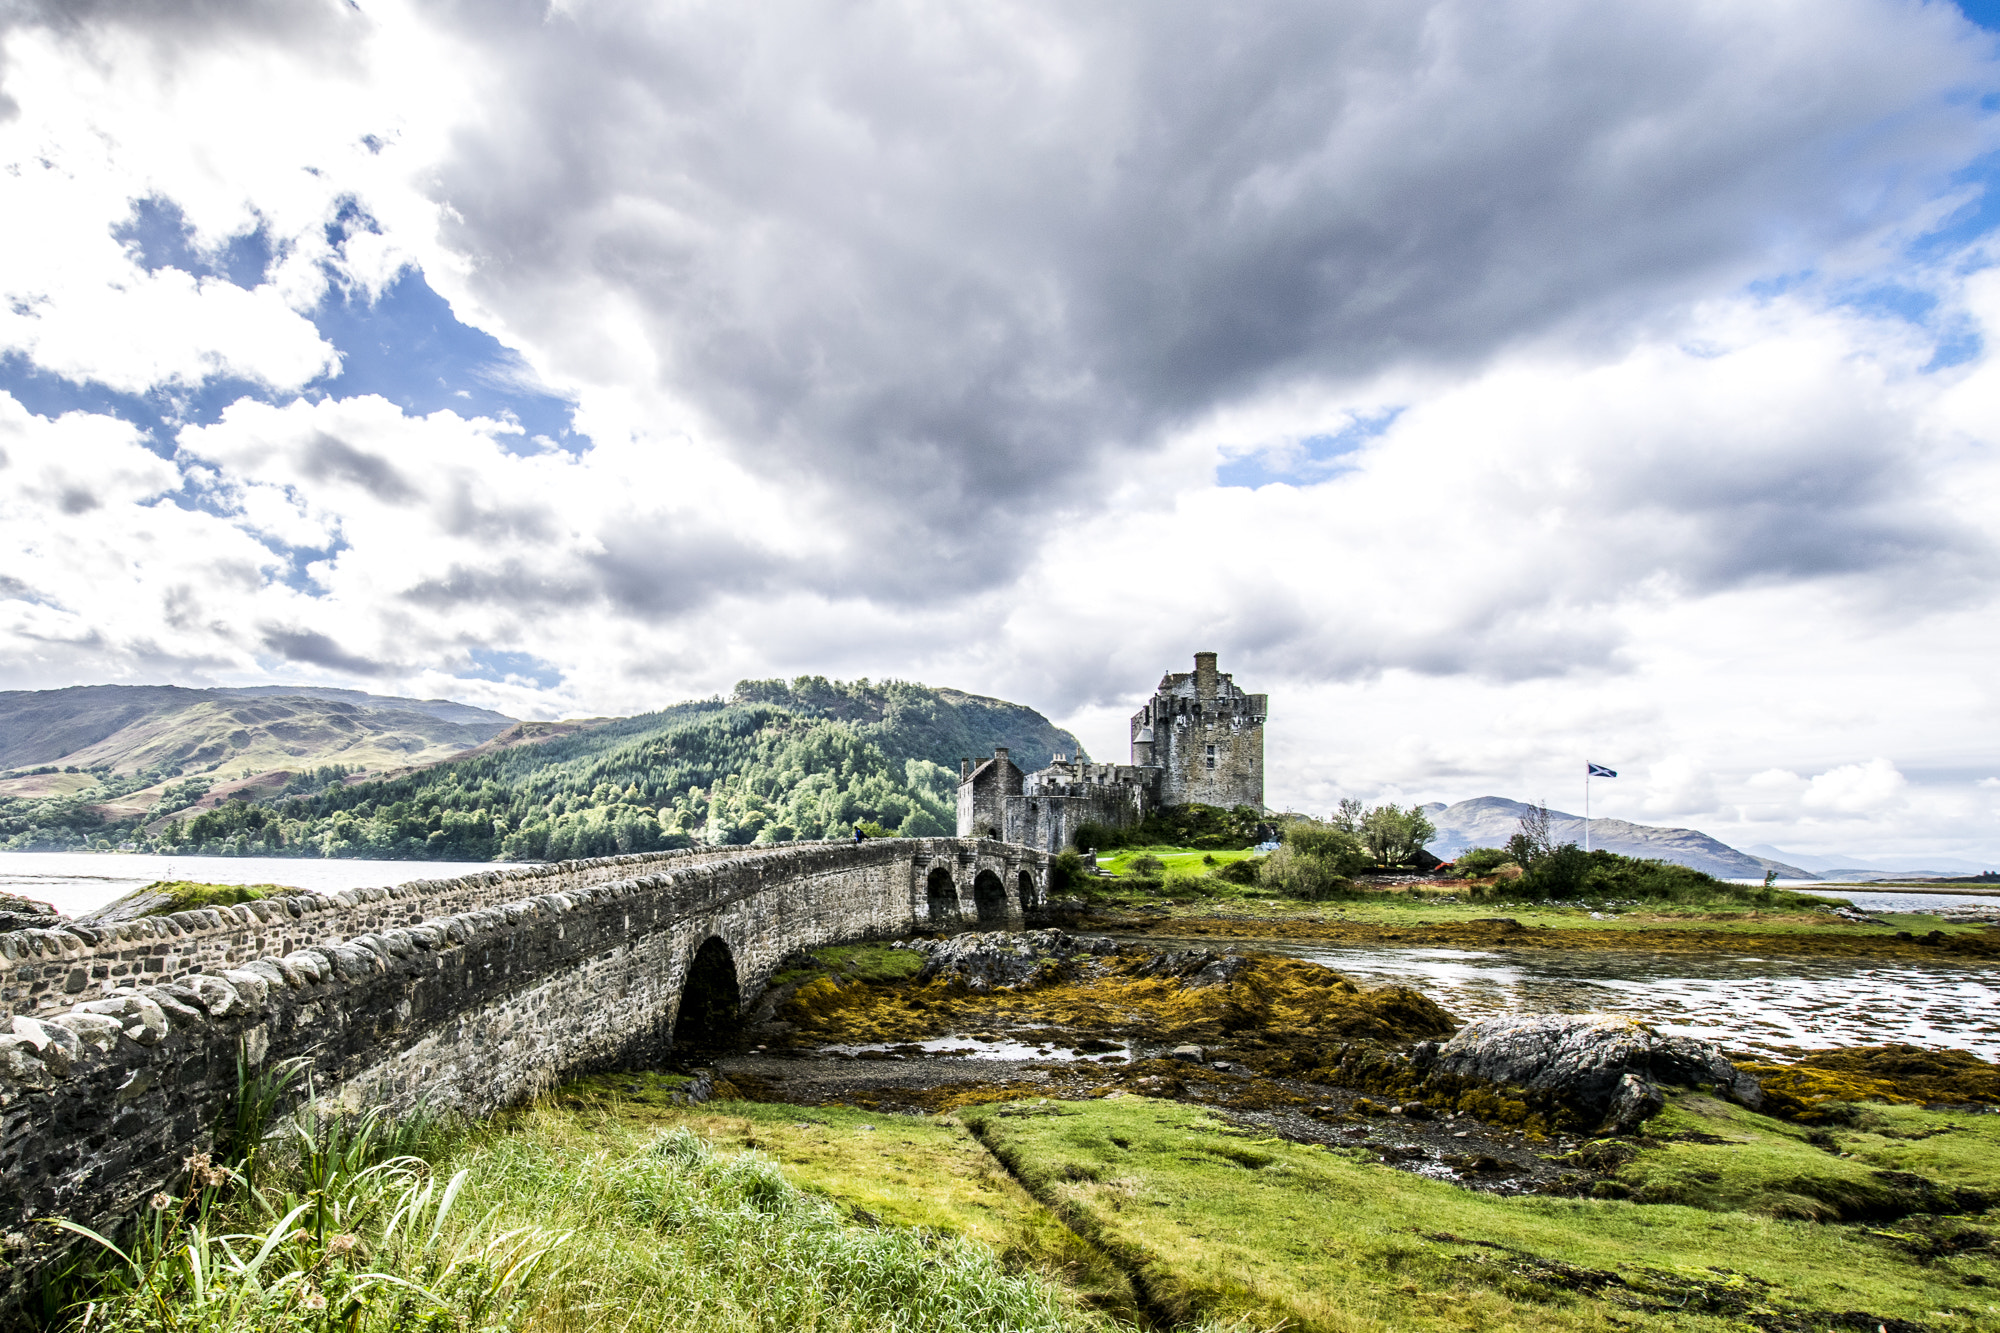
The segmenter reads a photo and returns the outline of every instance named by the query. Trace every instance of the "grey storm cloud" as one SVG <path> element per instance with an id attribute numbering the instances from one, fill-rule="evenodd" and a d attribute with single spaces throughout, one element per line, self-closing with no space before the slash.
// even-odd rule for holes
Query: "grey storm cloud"
<path id="1" fill-rule="evenodd" d="M 303 448 L 300 459 L 301 472 L 313 480 L 346 482 L 360 487 L 379 500 L 392 504 L 408 504 L 420 499 L 419 491 L 387 460 L 323 432 L 317 432 Z"/>
<path id="2" fill-rule="evenodd" d="M 588 380 L 602 345 L 591 302 L 613 298 L 638 314 L 663 388 L 698 408 L 749 467 L 804 483 L 867 538 L 822 575 L 891 599 L 941 596 L 1006 580 L 1028 544 L 980 539 L 1086 509 L 1106 467 L 1137 467 L 1164 433 L 1216 408 L 1298 382 L 1352 383 L 1389 368 L 1469 366 L 1525 339 L 1565 334 L 1613 342 L 1668 302 L 1816 255 L 1902 216 L 1989 135 L 1971 91 L 1987 88 L 1989 46 L 1949 8 L 1831 3 L 1804 17 L 1786 7 L 1270 0 L 1246 5 L 733 5 L 437 6 L 504 71 L 515 96 L 463 131 L 437 178 L 450 243 L 472 256 L 478 298 L 549 352 L 557 368 Z"/>
<path id="3" fill-rule="evenodd" d="M 272 626 L 262 630 L 262 644 L 269 651 L 288 661 L 313 665 L 366 677 L 392 675 L 398 668 L 346 651 L 334 640 L 323 633 Z"/>

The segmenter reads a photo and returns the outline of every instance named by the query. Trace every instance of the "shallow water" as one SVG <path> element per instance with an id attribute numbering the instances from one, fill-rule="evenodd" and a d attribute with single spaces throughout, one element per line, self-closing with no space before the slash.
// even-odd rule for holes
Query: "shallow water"
<path id="1" fill-rule="evenodd" d="M 1850 901 L 1860 911 L 1874 912 L 1929 913 L 2000 908 L 2000 896 L 1985 894 L 1957 894 L 1875 892 L 1821 886 L 1812 888 L 1801 888 L 1794 891 Z"/>
<path id="2" fill-rule="evenodd" d="M 386 860 L 187 856 L 176 857 L 130 854 L 0 852 L 0 892 L 51 903 L 62 913 L 76 915 L 94 910 L 132 890 L 160 880 L 187 880 L 234 885 L 270 883 L 323 893 L 352 888 L 392 885 L 511 868 L 511 863 Z"/>
<path id="3" fill-rule="evenodd" d="M 1533 951 L 1376 948 L 1295 941 L 1204 941 L 1147 936 L 1145 942 L 1154 947 L 1232 947 L 1305 958 L 1334 968 L 1364 987 L 1394 983 L 1414 986 L 1463 1020 L 1506 1013 L 1598 1012 L 1637 1016 L 1667 1031 L 1716 1041 L 1726 1047 L 1775 1054 L 1788 1050 L 1895 1042 L 1965 1049 L 1986 1059 L 2000 1059 L 2000 970 L 1842 959 L 1662 954 L 1605 950 Z"/>
<path id="4" fill-rule="evenodd" d="M 949 1036 L 910 1043 L 879 1043 L 860 1045 L 832 1045 L 820 1048 L 820 1053 L 856 1056 L 869 1052 L 908 1053 L 913 1059 L 922 1056 L 948 1056 L 991 1061 L 1047 1061 L 1054 1062 L 1091 1061 L 1105 1063 L 1121 1063 L 1131 1058 L 1131 1047 L 1121 1044 L 1109 1051 L 1084 1052 L 1058 1043 L 1035 1043 L 1004 1039 L 985 1039 L 961 1036 Z"/>

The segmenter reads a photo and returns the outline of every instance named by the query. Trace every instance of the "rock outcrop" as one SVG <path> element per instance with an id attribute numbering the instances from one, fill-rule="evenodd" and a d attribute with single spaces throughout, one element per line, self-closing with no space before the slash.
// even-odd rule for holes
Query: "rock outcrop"
<path id="1" fill-rule="evenodd" d="M 1754 1076 L 1737 1070 L 1716 1045 L 1691 1038 L 1664 1035 L 1637 1020 L 1611 1015 L 1559 1015 L 1498 1016 L 1473 1022 L 1443 1044 L 1423 1043 L 1413 1052 L 1413 1060 L 1428 1072 L 1454 1075 L 1550 1094 L 1580 1113 L 1603 1118 L 1602 1132 L 1627 1132 L 1658 1112 L 1664 1102 L 1660 1084 L 1711 1088 L 1756 1110 L 1762 1103 L 1761 1085 Z"/>
<path id="2" fill-rule="evenodd" d="M 64 923 L 69 919 L 62 915 L 49 903 L 0 893 L 0 932 L 29 929 L 44 929 Z"/>
<path id="3" fill-rule="evenodd" d="M 966 933 L 937 940 L 900 941 L 893 946 L 922 953 L 926 960 L 916 979 L 920 983 L 959 981 L 976 995 L 1002 988 L 1020 988 L 1074 977 L 1076 970 L 1073 964 L 1080 959 L 1118 954 L 1118 944 L 1103 937 L 1074 936 L 1056 928 L 1017 932 Z"/>

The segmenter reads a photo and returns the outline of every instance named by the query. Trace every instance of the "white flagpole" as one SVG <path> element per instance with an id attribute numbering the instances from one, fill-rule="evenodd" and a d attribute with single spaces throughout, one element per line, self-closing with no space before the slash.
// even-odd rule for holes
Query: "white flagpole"
<path id="1" fill-rule="evenodd" d="M 1584 849 L 1587 855 L 1591 849 L 1590 800 L 1590 781 L 1591 775 L 1590 766 L 1587 760 L 1586 771 L 1585 830 Z"/>

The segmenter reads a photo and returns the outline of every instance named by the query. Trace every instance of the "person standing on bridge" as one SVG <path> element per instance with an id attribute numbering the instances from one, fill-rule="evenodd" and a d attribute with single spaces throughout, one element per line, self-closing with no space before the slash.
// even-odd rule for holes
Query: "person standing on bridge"
<path id="1" fill-rule="evenodd" d="M 853 839 L 856 844 L 862 843 L 865 839 L 865 834 L 858 826 L 853 833 Z"/>

